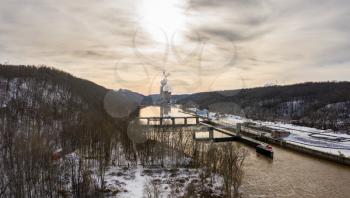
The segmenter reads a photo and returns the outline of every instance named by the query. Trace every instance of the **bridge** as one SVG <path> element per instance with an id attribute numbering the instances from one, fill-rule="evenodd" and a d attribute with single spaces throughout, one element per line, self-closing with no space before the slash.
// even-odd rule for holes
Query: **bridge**
<path id="1" fill-rule="evenodd" d="M 197 116 L 182 116 L 178 117 L 140 117 L 138 118 L 143 126 L 156 127 L 182 127 L 199 126 L 203 126 L 208 127 L 208 131 L 209 135 L 207 138 L 197 138 L 195 139 L 202 140 L 210 140 L 219 142 L 222 141 L 226 141 L 239 140 L 248 144 L 255 146 L 263 144 L 265 144 L 252 138 L 247 137 L 245 136 L 241 136 L 240 134 L 233 131 L 227 130 L 202 121 L 200 121 L 200 119 L 204 119 Z M 225 135 L 227 135 L 227 137 L 214 137 L 214 131 L 220 132 L 221 133 Z"/>
<path id="2" fill-rule="evenodd" d="M 204 118 L 198 116 L 194 116 L 189 116 L 165 117 L 138 117 L 138 119 L 141 123 L 141 126 L 148 127 L 194 127 L 192 126 L 201 127 L 205 126 L 208 130 L 208 137 L 196 137 L 196 133 L 193 134 L 193 139 L 197 141 L 207 141 L 220 142 L 235 141 L 239 141 L 254 147 L 260 146 L 264 147 L 268 145 L 262 142 L 246 136 L 242 136 L 238 130 L 230 129 L 231 130 L 224 129 L 216 124 L 217 123 L 212 123 Z M 218 132 L 227 136 L 221 137 L 214 137 L 214 131 Z"/>
<path id="3" fill-rule="evenodd" d="M 195 138 L 198 140 L 209 140 L 219 142 L 224 141 L 228 141 L 239 140 L 243 142 L 252 146 L 266 145 L 262 142 L 246 136 L 242 136 L 238 133 L 231 130 L 227 130 L 213 125 L 199 120 L 201 119 L 205 119 L 198 116 L 191 116 L 169 117 L 157 117 L 137 117 L 141 121 L 141 125 L 151 127 L 181 127 L 200 126 L 204 126 L 208 128 L 209 137 L 203 138 Z M 214 137 L 214 131 L 217 131 L 227 136 L 225 137 Z"/>
<path id="4" fill-rule="evenodd" d="M 141 117 L 137 118 L 141 121 L 142 125 L 144 125 L 152 127 L 167 127 L 172 126 L 181 127 L 194 126 L 198 126 L 200 123 L 199 117 L 197 116 L 182 116 L 180 117 Z"/>

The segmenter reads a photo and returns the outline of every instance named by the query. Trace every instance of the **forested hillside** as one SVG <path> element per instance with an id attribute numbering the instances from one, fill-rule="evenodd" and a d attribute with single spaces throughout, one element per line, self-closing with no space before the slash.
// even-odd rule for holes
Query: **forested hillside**
<path id="1" fill-rule="evenodd" d="M 84 161 L 73 156 L 64 165 L 54 160 L 76 151 L 82 156 L 96 159 L 95 166 L 99 167 L 102 173 L 106 162 L 110 155 L 113 147 L 122 147 L 125 154 L 131 156 L 131 143 L 126 135 L 127 122 L 133 112 L 117 117 L 113 117 L 108 114 L 104 103 L 106 94 L 111 92 L 114 98 L 125 98 L 124 101 L 134 101 L 127 104 L 137 105 L 129 91 L 124 90 L 113 92 L 91 82 L 74 77 L 67 73 L 46 67 L 0 65 L 0 178 L 0 197 L 47 197 L 66 196 L 68 192 L 76 197 L 99 196 L 96 185 L 90 182 L 91 176 Z M 111 108 L 119 108 L 118 104 Z M 74 161 L 78 160 L 78 165 Z"/>
<path id="2" fill-rule="evenodd" d="M 249 118 L 261 120 L 282 121 L 292 122 L 296 124 L 311 126 L 324 129 L 330 128 L 336 130 L 350 131 L 350 82 L 312 82 L 285 86 L 273 86 L 247 89 L 212 92 L 206 92 L 193 94 L 179 101 L 180 104 L 194 105 L 214 111 L 226 113 L 230 113 L 245 116 Z"/>
<path id="3" fill-rule="evenodd" d="M 206 149 L 205 143 L 191 141 L 195 131 L 190 128 L 143 128 L 138 121 L 133 119 L 138 113 L 138 105 L 145 100 L 145 96 L 126 90 L 112 91 L 85 80 L 80 79 L 61 71 L 45 67 L 0 65 L 0 197 L 85 197 L 144 197 L 163 197 L 160 193 L 164 193 L 164 197 L 221 197 L 225 195 L 239 194 L 239 190 L 243 177 L 243 162 L 248 154 L 246 150 L 237 148 L 231 144 L 222 144 L 218 147 Z M 232 159 L 228 164 L 226 158 Z M 214 182 L 219 178 L 221 182 Z M 231 152 L 221 152 L 225 150 Z"/>

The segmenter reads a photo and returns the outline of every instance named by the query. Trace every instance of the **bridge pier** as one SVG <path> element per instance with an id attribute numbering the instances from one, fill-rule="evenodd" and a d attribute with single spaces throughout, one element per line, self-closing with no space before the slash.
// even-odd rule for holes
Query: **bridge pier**
<path id="1" fill-rule="evenodd" d="M 210 127 L 209 128 L 209 139 L 212 140 L 214 139 L 214 128 Z"/>
<path id="2" fill-rule="evenodd" d="M 240 135 L 241 131 L 241 123 L 237 123 L 236 127 L 236 131 L 237 135 Z"/>

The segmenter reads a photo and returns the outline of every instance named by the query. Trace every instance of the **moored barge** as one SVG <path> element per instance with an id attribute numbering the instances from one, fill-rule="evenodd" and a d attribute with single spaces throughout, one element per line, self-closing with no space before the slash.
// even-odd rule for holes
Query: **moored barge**
<path id="1" fill-rule="evenodd" d="M 262 154 L 271 158 L 273 158 L 273 154 L 274 154 L 272 147 L 269 145 L 265 145 L 259 144 L 261 145 L 257 145 L 256 148 L 256 152 Z"/>

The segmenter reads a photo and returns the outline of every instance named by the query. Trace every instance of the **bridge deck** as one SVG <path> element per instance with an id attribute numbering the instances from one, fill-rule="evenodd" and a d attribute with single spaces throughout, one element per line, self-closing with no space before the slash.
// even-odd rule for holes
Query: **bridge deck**
<path id="1" fill-rule="evenodd" d="M 152 116 L 154 117 L 141 117 L 137 118 L 140 120 L 144 120 L 147 122 L 143 124 L 149 126 L 183 126 L 181 127 L 188 126 L 192 126 L 199 125 L 199 117 L 197 116 L 186 116 L 168 117 L 156 117 Z"/>
<path id="2" fill-rule="evenodd" d="M 246 136 L 242 136 L 236 133 L 235 132 L 220 128 L 213 126 L 213 125 L 201 122 L 200 123 L 200 124 L 211 128 L 222 133 L 230 136 L 231 137 L 224 138 L 220 138 L 221 142 L 222 141 L 225 139 L 229 140 L 228 141 L 232 139 L 233 140 L 237 140 L 238 138 L 241 142 L 254 146 L 254 147 L 258 145 L 266 145 L 266 144 L 262 142 Z"/>

